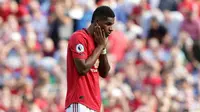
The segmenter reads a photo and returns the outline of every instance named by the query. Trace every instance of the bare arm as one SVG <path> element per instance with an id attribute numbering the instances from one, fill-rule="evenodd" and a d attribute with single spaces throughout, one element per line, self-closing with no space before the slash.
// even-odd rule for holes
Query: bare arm
<path id="1" fill-rule="evenodd" d="M 106 76 L 107 76 L 110 69 L 110 66 L 108 62 L 107 55 L 105 54 L 101 54 L 99 60 L 100 58 L 99 68 L 98 68 L 100 75 L 102 78 L 106 78 Z"/>
<path id="2" fill-rule="evenodd" d="M 99 56 L 101 55 L 103 49 L 106 47 L 107 43 L 107 38 L 106 40 L 104 31 L 101 30 L 100 26 L 97 25 L 95 28 L 94 37 L 94 41 L 96 42 L 97 46 L 93 52 L 86 60 L 84 59 L 79 59 L 75 58 L 74 60 L 78 73 L 82 75 L 86 75 L 86 74 L 95 63 L 99 57 L 100 57 L 100 64 L 102 71 L 101 69 L 100 75 L 103 76 L 104 76 L 106 72 L 107 73 L 109 69 L 109 65 L 107 59 L 107 57 L 106 56 Z M 108 69 L 104 70 L 103 66 L 107 66 L 106 68 Z"/>
<path id="3" fill-rule="evenodd" d="M 89 70 L 95 63 L 96 61 L 99 57 L 104 47 L 103 46 L 100 46 L 96 47 L 96 48 L 92 54 L 92 55 L 89 56 L 89 59 L 88 57 L 85 61 L 85 59 L 81 59 L 75 58 L 74 60 L 78 73 L 82 76 L 86 75 L 86 74 Z"/>

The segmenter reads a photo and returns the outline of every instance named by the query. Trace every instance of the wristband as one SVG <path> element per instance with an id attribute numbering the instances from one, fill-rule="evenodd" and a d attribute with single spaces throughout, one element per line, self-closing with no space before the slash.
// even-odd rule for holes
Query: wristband
<path id="1" fill-rule="evenodd" d="M 102 54 L 107 54 L 107 50 L 104 48 L 101 53 Z"/>

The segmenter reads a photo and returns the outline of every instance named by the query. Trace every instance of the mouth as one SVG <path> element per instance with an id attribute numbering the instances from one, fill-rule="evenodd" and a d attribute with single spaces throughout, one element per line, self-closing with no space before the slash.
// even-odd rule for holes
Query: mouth
<path id="1" fill-rule="evenodd" d="M 108 35 L 108 36 L 112 33 L 110 32 L 106 34 Z"/>
<path id="2" fill-rule="evenodd" d="M 109 37 L 110 35 L 110 33 L 108 33 L 107 32 L 106 37 Z"/>

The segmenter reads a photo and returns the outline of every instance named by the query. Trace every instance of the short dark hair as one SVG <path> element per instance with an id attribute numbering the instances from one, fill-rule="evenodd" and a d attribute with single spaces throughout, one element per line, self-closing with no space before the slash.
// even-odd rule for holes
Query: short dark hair
<path id="1" fill-rule="evenodd" d="M 158 22 L 158 21 L 157 17 L 153 16 L 151 19 L 151 21 Z"/>
<path id="2" fill-rule="evenodd" d="M 114 12 L 113 11 L 110 7 L 106 6 L 100 6 L 97 8 L 96 9 L 93 14 L 92 17 L 91 23 L 93 23 L 96 18 L 99 18 L 103 20 L 103 19 L 107 19 L 107 17 L 109 17 L 114 18 L 115 16 Z"/>

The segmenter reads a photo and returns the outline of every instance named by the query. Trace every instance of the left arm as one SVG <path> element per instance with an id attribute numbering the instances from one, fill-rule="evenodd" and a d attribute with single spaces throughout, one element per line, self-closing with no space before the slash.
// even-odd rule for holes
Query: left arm
<path id="1" fill-rule="evenodd" d="M 110 66 L 108 62 L 107 55 L 105 54 L 101 54 L 99 57 L 100 62 L 99 65 L 98 69 L 99 73 L 102 78 L 106 78 L 110 69 Z"/>
<path id="2" fill-rule="evenodd" d="M 101 53 L 99 57 L 99 64 L 98 68 L 99 74 L 102 78 L 106 78 L 110 69 L 110 66 L 108 62 L 107 56 L 106 47 L 108 42 L 108 38 L 106 38 L 105 33 L 105 31 L 101 29 L 101 27 L 96 23 L 94 35 L 95 38 L 94 39 L 97 44 L 98 44 L 99 41 L 97 39 L 103 38 L 104 42 L 105 42 L 104 47 L 104 48 Z"/>

